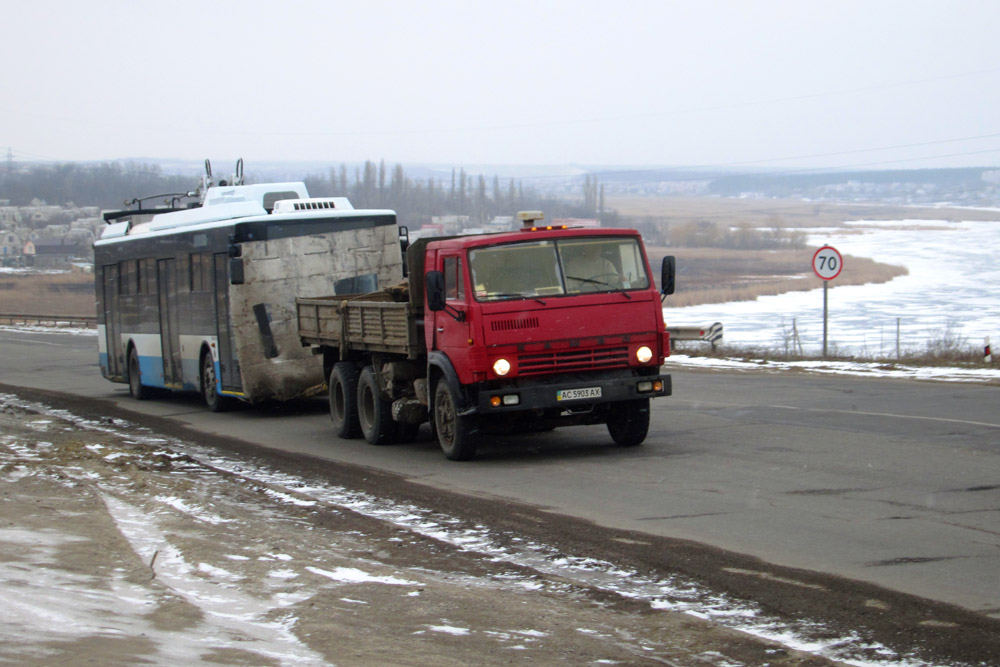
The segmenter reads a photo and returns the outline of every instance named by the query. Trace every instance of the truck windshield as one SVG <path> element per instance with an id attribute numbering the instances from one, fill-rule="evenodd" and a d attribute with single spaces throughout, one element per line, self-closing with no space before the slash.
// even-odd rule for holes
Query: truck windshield
<path id="1" fill-rule="evenodd" d="M 534 298 L 596 292 L 648 289 L 650 283 L 638 242 L 634 237 L 610 237 L 602 236 L 515 243 L 474 249 L 468 255 L 475 296 L 478 301 L 487 301 L 520 298 Z"/>

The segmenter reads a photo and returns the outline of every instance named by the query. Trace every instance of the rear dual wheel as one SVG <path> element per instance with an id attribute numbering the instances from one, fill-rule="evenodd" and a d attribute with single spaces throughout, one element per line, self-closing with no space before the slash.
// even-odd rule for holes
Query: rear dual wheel
<path id="1" fill-rule="evenodd" d="M 374 368 L 367 365 L 361 372 L 357 385 L 357 415 L 361 432 L 369 443 L 375 445 L 389 444 L 398 438 L 398 425 L 393 421 L 391 411 L 391 403 L 382 398 Z"/>
<path id="2" fill-rule="evenodd" d="M 331 419 L 338 437 L 348 439 L 363 437 L 371 444 L 382 445 L 397 442 L 411 442 L 418 436 L 419 424 L 397 423 L 392 418 L 391 403 L 382 397 L 374 368 L 370 365 L 362 370 L 353 362 L 339 362 L 334 365 L 328 382 Z"/>
<path id="3" fill-rule="evenodd" d="M 328 382 L 331 419 L 337 436 L 344 439 L 358 438 L 362 434 L 358 416 L 358 390 L 359 370 L 355 364 L 348 362 L 339 362 L 334 365 Z"/>

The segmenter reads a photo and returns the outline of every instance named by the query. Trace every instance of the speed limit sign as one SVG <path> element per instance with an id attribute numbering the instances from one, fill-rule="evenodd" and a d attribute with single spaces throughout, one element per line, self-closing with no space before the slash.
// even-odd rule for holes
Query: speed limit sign
<path id="1" fill-rule="evenodd" d="M 834 248 L 830 246 L 824 246 L 817 250 L 813 257 L 812 264 L 813 269 L 816 275 L 820 278 L 827 281 L 836 278 L 841 272 L 843 265 L 843 261 L 839 252 Z"/>

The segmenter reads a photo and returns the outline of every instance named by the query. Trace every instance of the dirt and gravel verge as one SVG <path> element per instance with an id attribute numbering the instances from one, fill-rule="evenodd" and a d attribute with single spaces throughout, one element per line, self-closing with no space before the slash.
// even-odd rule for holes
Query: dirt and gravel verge
<path id="1" fill-rule="evenodd" d="M 810 619 L 811 636 L 800 635 L 799 644 L 854 636 L 858 660 L 906 664 L 985 664 L 1000 651 L 1000 623 L 968 612 L 823 575 L 788 570 L 699 545 L 610 530 L 512 503 L 447 494 L 386 474 L 266 451 L 243 442 L 195 433 L 169 420 L 127 413 L 109 405 L 51 393 L 19 390 L 20 398 L 0 397 L 0 568 L 3 599 L 13 601 L 1 612 L 0 659 L 19 664 L 175 664 L 181 661 L 215 664 L 422 664 L 579 663 L 707 665 L 822 665 L 829 660 L 708 621 L 693 607 L 659 605 L 588 580 L 572 567 L 540 567 L 499 555 L 495 547 L 467 546 L 485 526 L 502 551 L 541 542 L 557 552 L 550 564 L 575 554 L 602 561 L 649 582 L 682 576 L 705 587 L 701 595 L 754 601 L 758 613 L 791 620 Z M 317 490 L 335 488 L 386 500 L 389 506 L 414 515 L 413 507 L 432 508 L 434 519 L 419 515 L 408 522 L 364 510 L 356 500 L 333 502 Z M 442 523 L 459 539 L 438 537 Z M 267 466 L 282 476 L 255 474 Z M 41 404 L 66 409 L 70 414 L 40 408 Z M 226 456 L 226 465 L 214 460 L 211 451 Z"/>
<path id="2" fill-rule="evenodd" d="M 0 405 L 0 535 L 0 567 L 5 605 L 0 647 L 2 660 L 19 664 L 177 664 L 181 662 L 262 665 L 299 664 L 446 664 L 572 663 L 732 665 L 736 664 L 821 665 L 827 661 L 768 644 L 684 614 L 655 612 L 646 605 L 460 549 L 364 515 L 310 500 L 304 495 L 219 470 L 178 451 L 183 445 L 107 415 L 89 427 L 8 401 Z"/>

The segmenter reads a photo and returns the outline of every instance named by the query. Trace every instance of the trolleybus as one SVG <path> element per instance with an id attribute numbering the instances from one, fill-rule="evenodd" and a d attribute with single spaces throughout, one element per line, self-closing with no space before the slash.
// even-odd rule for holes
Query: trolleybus
<path id="1" fill-rule="evenodd" d="M 138 208 L 104 213 L 108 225 L 94 247 L 100 369 L 106 379 L 127 384 L 133 398 L 146 399 L 156 390 L 199 391 L 212 411 L 222 410 L 235 399 L 255 403 L 267 400 L 287 400 L 323 390 L 325 382 L 322 360 L 300 343 L 294 298 L 373 291 L 402 280 L 401 236 L 393 210 L 355 210 L 346 198 L 310 198 L 303 182 L 243 185 L 241 161 L 232 182 L 212 183 L 210 167 L 199 191 L 185 195 L 200 199 L 189 207 Z"/>

